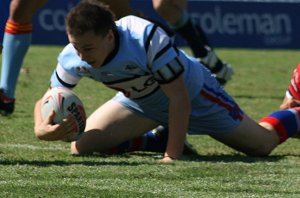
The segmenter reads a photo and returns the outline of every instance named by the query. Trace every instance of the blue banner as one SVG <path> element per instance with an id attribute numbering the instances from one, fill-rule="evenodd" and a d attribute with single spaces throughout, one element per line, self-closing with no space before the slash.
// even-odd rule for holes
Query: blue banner
<path id="1" fill-rule="evenodd" d="M 300 1 L 260 0 L 239 1 L 235 0 L 190 0 L 188 3 L 188 11 L 196 23 L 203 28 L 207 35 L 211 44 L 216 47 L 260 48 L 275 48 L 300 49 Z M 50 44 L 59 45 L 68 43 L 65 31 L 65 17 L 70 8 L 77 4 L 80 0 L 51 0 L 35 15 L 33 23 L 33 44 Z M 135 9 L 144 12 L 146 16 L 162 21 L 161 19 L 153 9 L 151 0 L 132 0 L 131 3 Z M 2 41 L 3 32 L 8 13 L 9 4 L 10 0 L 2 0 L 0 10 L 1 39 Z M 185 45 L 185 42 L 179 38 L 175 41 L 180 45 Z"/>

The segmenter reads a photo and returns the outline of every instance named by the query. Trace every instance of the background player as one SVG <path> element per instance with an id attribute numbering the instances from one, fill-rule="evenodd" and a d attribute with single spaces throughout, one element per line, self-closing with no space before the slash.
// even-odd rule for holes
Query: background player
<path id="1" fill-rule="evenodd" d="M 41 7 L 48 1 L 46 0 L 11 0 L 10 4 L 9 13 L 9 17 L 6 23 L 4 36 L 3 39 L 2 70 L 1 72 L 0 95 L 0 113 L 3 115 L 7 115 L 11 114 L 14 110 L 15 97 L 15 93 L 17 81 L 24 58 L 31 43 L 32 29 L 32 20 L 33 16 L 37 11 Z"/>
<path id="2" fill-rule="evenodd" d="M 200 58 L 203 64 L 209 68 L 211 72 L 215 74 L 219 82 L 224 85 L 230 79 L 233 74 L 233 70 L 231 66 L 225 63 L 217 56 L 212 47 L 209 43 L 207 38 L 202 28 L 193 21 L 188 13 L 187 8 L 187 4 L 188 0 L 152 0 L 153 6 L 155 10 L 159 13 L 161 17 L 169 23 L 171 28 L 186 40 L 189 46 L 190 46 L 195 57 Z"/>
<path id="3" fill-rule="evenodd" d="M 290 84 L 287 90 L 283 101 L 282 102 L 281 106 L 280 104 L 280 109 L 287 109 L 295 107 L 300 106 L 300 62 L 297 67 L 295 69 L 292 76 Z"/>

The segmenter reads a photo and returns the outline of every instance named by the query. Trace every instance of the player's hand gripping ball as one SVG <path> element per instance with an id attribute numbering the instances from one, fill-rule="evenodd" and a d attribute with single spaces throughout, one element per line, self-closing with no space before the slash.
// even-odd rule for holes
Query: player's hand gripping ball
<path id="1" fill-rule="evenodd" d="M 74 126 L 74 130 L 75 132 L 71 134 L 67 137 L 61 140 L 69 142 L 77 140 L 84 131 L 86 123 L 86 115 L 85 110 L 83 104 L 79 98 L 75 93 L 68 89 L 60 87 L 56 87 L 51 89 L 46 92 L 42 99 L 42 109 L 41 107 L 42 115 L 42 119 L 46 119 L 50 112 L 54 110 L 55 111 L 54 124 L 58 124 L 62 123 L 64 118 L 69 117 L 67 116 L 72 115 L 75 121 Z"/>

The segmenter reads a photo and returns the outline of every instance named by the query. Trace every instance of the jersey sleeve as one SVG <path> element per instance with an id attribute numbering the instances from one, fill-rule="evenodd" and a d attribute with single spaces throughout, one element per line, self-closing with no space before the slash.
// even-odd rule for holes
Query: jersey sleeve
<path id="1" fill-rule="evenodd" d="M 78 76 L 73 75 L 66 70 L 60 63 L 58 63 L 55 70 L 52 74 L 50 82 L 51 82 L 51 87 L 65 87 L 71 89 L 72 89 L 76 86 L 80 79 L 80 77 Z"/>
<path id="2" fill-rule="evenodd" d="M 148 61 L 148 65 L 149 69 L 153 74 L 155 80 L 162 84 L 168 83 L 172 81 L 182 74 L 184 70 L 184 68 L 178 57 L 178 49 L 174 45 L 173 39 L 164 29 L 159 26 L 154 24 L 153 26 L 149 27 L 146 32 L 147 34 L 147 38 L 145 41 L 145 47 L 147 55 Z"/>
<path id="3" fill-rule="evenodd" d="M 286 95 L 288 97 L 292 97 L 298 100 L 300 100 L 300 64 L 298 64 L 298 65 L 295 69 L 293 73 L 293 74 L 290 84 L 288 88 L 288 92 L 287 90 Z"/>
<path id="4" fill-rule="evenodd" d="M 79 76 L 77 70 L 79 64 L 80 66 L 81 62 L 81 61 L 76 54 L 72 45 L 70 44 L 66 46 L 66 47 L 60 54 L 58 57 L 58 62 L 56 68 L 52 74 L 50 82 L 51 87 L 65 87 L 71 89 L 75 87 L 80 80 L 82 76 Z"/>

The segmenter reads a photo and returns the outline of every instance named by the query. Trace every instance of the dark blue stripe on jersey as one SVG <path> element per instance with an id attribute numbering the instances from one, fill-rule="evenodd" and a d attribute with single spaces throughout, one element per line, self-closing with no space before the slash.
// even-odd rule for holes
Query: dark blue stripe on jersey
<path id="1" fill-rule="evenodd" d="M 176 79 L 184 72 L 184 68 L 181 62 L 176 58 L 174 59 L 180 67 L 180 70 L 174 70 L 172 65 L 170 64 L 173 62 L 171 62 L 167 64 L 166 65 L 167 68 L 172 72 L 172 76 L 170 78 L 166 79 L 166 77 L 161 71 L 157 71 L 157 75 L 161 78 L 160 79 L 156 78 L 154 79 L 160 84 L 166 84 L 171 82 Z"/>
<path id="2" fill-rule="evenodd" d="M 148 47 L 149 49 L 150 42 L 152 39 L 156 30 L 158 27 L 157 25 L 154 25 L 151 31 L 150 32 L 150 33 L 145 43 L 145 48 L 147 53 L 148 51 Z"/>
<path id="3" fill-rule="evenodd" d="M 120 47 L 120 37 L 118 32 L 117 31 L 116 29 L 114 32 L 113 30 L 113 32 L 115 36 L 115 47 L 113 51 L 107 56 L 102 65 L 105 65 L 109 63 L 116 55 Z"/>
<path id="4" fill-rule="evenodd" d="M 57 73 L 56 71 L 55 73 L 57 78 L 60 83 L 64 86 L 69 88 L 73 88 L 77 85 L 75 84 L 76 85 L 69 84 L 65 82 L 61 79 Z"/>
<path id="5" fill-rule="evenodd" d="M 155 55 L 154 60 L 154 61 L 158 59 L 160 57 L 168 50 L 172 47 L 171 41 L 170 43 L 169 41 L 168 45 L 167 45 Z"/>
<path id="6" fill-rule="evenodd" d="M 179 54 L 179 50 L 175 44 L 173 44 L 173 47 L 177 54 L 178 56 Z"/>
<path id="7" fill-rule="evenodd" d="M 210 85 L 204 84 L 203 87 L 205 89 L 209 92 L 215 96 L 213 97 L 219 98 L 224 102 L 228 104 L 229 105 L 234 106 L 238 106 L 236 102 L 222 92 L 219 91 L 214 89 L 215 88 L 208 86 Z"/>
<path id="8" fill-rule="evenodd" d="M 111 85 L 112 84 L 124 82 L 132 80 L 140 77 L 150 75 L 149 73 L 145 73 L 145 74 L 141 76 L 142 75 L 134 75 L 133 77 L 129 78 L 121 78 L 123 79 L 108 82 L 102 81 L 103 84 L 107 85 Z"/>
<path id="9" fill-rule="evenodd" d="M 141 16 L 139 16 L 139 17 L 149 21 L 155 24 L 156 25 L 157 25 L 165 31 L 169 37 L 173 37 L 175 36 L 175 32 L 171 29 L 159 21 L 149 18 Z"/>
<path id="10" fill-rule="evenodd" d="M 145 98 L 151 95 L 160 89 L 160 88 L 158 85 L 153 91 L 148 94 L 145 95 L 141 97 L 135 98 L 133 99 L 136 100 L 137 100 Z"/>

